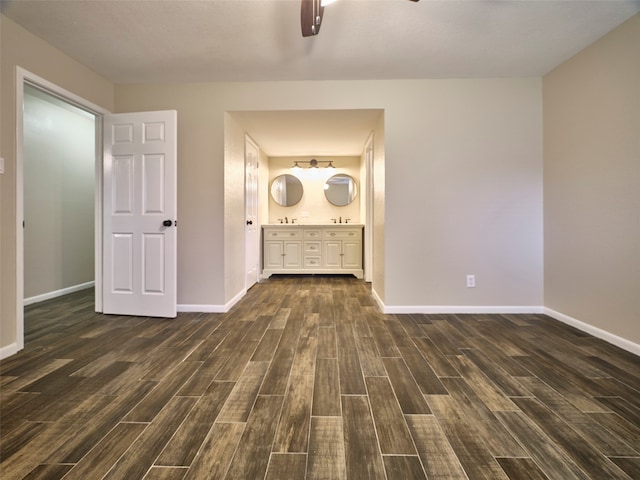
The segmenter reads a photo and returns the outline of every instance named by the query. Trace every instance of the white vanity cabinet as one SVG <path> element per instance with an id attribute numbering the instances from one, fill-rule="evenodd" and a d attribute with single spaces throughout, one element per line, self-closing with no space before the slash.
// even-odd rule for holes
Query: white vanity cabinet
<path id="1" fill-rule="evenodd" d="M 351 274 L 359 278 L 363 278 L 362 256 L 362 234 L 363 226 L 354 224 L 334 224 L 329 226 L 315 225 L 275 225 L 263 226 L 263 278 L 268 278 L 273 274 L 281 273 L 294 274 L 320 273 L 329 274 Z"/>
<path id="2" fill-rule="evenodd" d="M 303 228 L 304 245 L 303 260 L 303 264 L 305 269 L 317 270 L 322 268 L 322 230 L 315 228 Z"/>
<path id="3" fill-rule="evenodd" d="M 323 264 L 325 268 L 329 269 L 333 268 L 338 269 L 362 269 L 362 230 L 349 228 L 326 228 L 323 232 Z"/>
<path id="4" fill-rule="evenodd" d="M 263 247 L 264 270 L 293 270 L 302 268 L 302 233 L 298 228 L 288 229 L 267 229 L 266 226 L 264 230 Z"/>

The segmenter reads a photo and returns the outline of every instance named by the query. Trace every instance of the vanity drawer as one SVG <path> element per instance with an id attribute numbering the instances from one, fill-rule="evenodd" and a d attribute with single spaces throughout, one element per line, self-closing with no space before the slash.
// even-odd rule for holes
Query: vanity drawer
<path id="1" fill-rule="evenodd" d="M 304 232 L 304 236 L 305 240 L 310 239 L 320 239 L 322 236 L 322 231 L 319 229 L 305 229 Z"/>
<path id="2" fill-rule="evenodd" d="M 266 230 L 265 228 L 265 240 L 274 239 L 298 239 L 302 238 L 301 231 L 298 229 L 272 229 Z"/>
<path id="3" fill-rule="evenodd" d="M 322 264 L 320 256 L 306 255 L 305 253 L 304 260 L 304 268 L 320 268 Z"/>
<path id="4" fill-rule="evenodd" d="M 305 255 L 307 254 L 316 255 L 320 255 L 321 249 L 321 242 L 319 241 L 305 241 L 304 244 L 304 251 Z"/>
<path id="5" fill-rule="evenodd" d="M 323 238 L 328 239 L 361 239 L 361 230 L 357 229 L 328 228 L 323 231 Z"/>

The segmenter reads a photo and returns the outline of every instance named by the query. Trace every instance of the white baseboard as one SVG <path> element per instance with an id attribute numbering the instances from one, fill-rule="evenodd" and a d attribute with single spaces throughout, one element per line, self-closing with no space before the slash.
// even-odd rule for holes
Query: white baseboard
<path id="1" fill-rule="evenodd" d="M 374 298 L 380 309 L 384 312 L 384 307 L 385 309 L 384 303 L 379 296 L 376 291 L 372 286 L 371 292 Z"/>
<path id="2" fill-rule="evenodd" d="M 373 287 L 372 290 L 372 295 L 383 313 L 388 314 L 539 314 L 544 313 L 544 307 L 538 306 L 459 306 L 429 305 L 395 306 L 385 305 Z"/>
<path id="3" fill-rule="evenodd" d="M 545 307 L 544 312 L 545 314 L 561 322 L 567 324 L 621 348 L 634 354 L 640 356 L 640 345 L 601 329 L 551 309 Z"/>
<path id="4" fill-rule="evenodd" d="M 382 304 L 376 296 L 376 300 L 385 314 L 479 314 L 539 314 L 543 313 L 543 307 L 537 306 L 449 306 L 444 305 L 408 306 L 387 306 Z"/>
<path id="5" fill-rule="evenodd" d="M 229 311 L 247 292 L 246 290 L 243 290 L 237 294 L 237 295 L 224 305 L 215 305 L 193 304 L 177 304 L 177 312 L 193 312 L 216 313 L 225 313 Z"/>
<path id="6" fill-rule="evenodd" d="M 17 343 L 13 343 L 4 347 L 0 348 L 0 360 L 2 360 L 11 356 L 15 354 L 22 349 Z"/>
<path id="7" fill-rule="evenodd" d="M 39 295 L 27 298 L 25 298 L 23 302 L 24 306 L 26 306 L 55 298 L 72 293 L 94 287 L 96 282 L 91 281 L 85 283 L 69 287 Z"/>
<path id="8" fill-rule="evenodd" d="M 372 295 L 384 314 L 408 314 L 412 313 L 423 314 L 545 314 L 561 322 L 572 326 L 580 330 L 621 348 L 640 357 L 640 345 L 601 329 L 546 307 L 536 306 L 387 306 L 380 298 L 376 291 L 372 288 Z"/>

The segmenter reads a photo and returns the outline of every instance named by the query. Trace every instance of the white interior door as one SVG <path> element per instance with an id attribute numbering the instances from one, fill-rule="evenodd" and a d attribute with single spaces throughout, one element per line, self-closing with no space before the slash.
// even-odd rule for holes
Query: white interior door
<path id="1" fill-rule="evenodd" d="M 112 314 L 163 317 L 175 317 L 177 298 L 176 278 L 177 228 L 177 111 L 161 111 L 108 115 L 104 117 L 104 220 L 103 243 L 104 276 L 103 291 L 103 313 Z"/>
<path id="2" fill-rule="evenodd" d="M 245 138 L 245 239 L 246 275 L 245 288 L 248 289 L 258 281 L 259 271 L 259 249 L 260 241 L 258 225 L 258 170 L 259 148 L 247 135 Z"/>

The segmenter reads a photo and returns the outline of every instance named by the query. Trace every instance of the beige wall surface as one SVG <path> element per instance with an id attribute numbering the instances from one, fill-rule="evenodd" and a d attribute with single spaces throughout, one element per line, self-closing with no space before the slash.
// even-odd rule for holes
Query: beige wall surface
<path id="1" fill-rule="evenodd" d="M 640 345 L 640 49 L 640 15 L 637 15 L 544 77 L 543 82 L 544 122 L 544 177 L 545 307 Z"/>
<path id="2" fill-rule="evenodd" d="M 311 157 L 269 157 L 269 179 L 268 183 L 259 187 L 269 190 L 274 179 L 278 176 L 284 174 L 293 175 L 301 181 L 303 189 L 302 197 L 299 203 L 290 207 L 279 206 L 269 195 L 269 214 L 267 223 L 277 224 L 280 217 L 296 218 L 297 223 L 330 223 L 332 218 L 350 219 L 350 223 L 361 223 L 360 206 L 360 199 L 363 195 L 360 174 L 361 157 L 330 157 L 318 156 L 314 158 L 320 161 L 332 161 L 336 167 L 334 170 L 322 168 L 305 168 L 295 171 L 290 168 L 295 160 L 309 161 Z M 358 197 L 350 205 L 341 207 L 333 205 L 326 199 L 324 192 L 324 185 L 328 178 L 336 174 L 346 174 L 355 179 L 358 190 Z"/>
<path id="3" fill-rule="evenodd" d="M 372 256 L 372 285 L 373 291 L 381 301 L 385 303 L 385 230 L 384 226 L 385 220 L 385 158 L 384 115 L 381 115 L 376 125 L 373 134 L 374 142 L 373 201 L 373 242 L 375 246 Z M 367 226 L 364 228 L 371 228 L 371 226 Z"/>
<path id="4" fill-rule="evenodd" d="M 114 87 L 111 83 L 25 30 L 4 16 L 0 15 L 0 94 L 1 100 L 0 121 L 2 125 L 0 144 L 0 154 L 5 160 L 5 174 L 0 176 L 0 284 L 1 288 L 0 305 L 0 348 L 10 348 L 16 341 L 15 281 L 16 277 L 16 170 L 15 166 L 16 150 L 15 138 L 16 102 L 16 66 L 21 67 L 107 110 L 114 110 Z"/>
<path id="5" fill-rule="evenodd" d="M 225 164 L 225 148 L 227 162 L 241 162 L 240 147 L 225 145 L 226 112 L 266 110 L 384 109 L 384 128 L 376 129 L 374 289 L 388 306 L 542 306 L 542 122 L 541 79 L 474 79 L 454 80 L 219 83 L 183 85 L 121 85 L 116 87 L 116 108 L 117 112 L 170 109 L 178 110 L 179 272 L 179 303 L 223 305 L 230 301 L 244 284 L 242 225 L 232 219 L 243 218 L 243 190 L 240 185 L 240 166 Z M 478 285 L 474 290 L 465 287 L 465 274 L 476 274 Z"/>
<path id="6" fill-rule="evenodd" d="M 220 227 L 224 233 L 224 245 L 232 247 L 224 249 L 224 289 L 218 293 L 224 294 L 224 305 L 228 304 L 232 299 L 243 292 L 246 284 L 245 255 L 245 133 L 233 117 L 225 112 L 224 153 L 224 222 Z M 190 262 L 197 261 L 201 252 L 192 252 L 196 255 L 190 255 Z M 178 175 L 179 189 L 182 184 L 179 170 Z M 180 217 L 180 201 L 178 207 Z M 180 152 L 178 156 L 180 166 Z M 178 303 L 182 303 L 179 296 Z M 178 284 L 182 283 L 179 278 Z"/>

